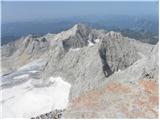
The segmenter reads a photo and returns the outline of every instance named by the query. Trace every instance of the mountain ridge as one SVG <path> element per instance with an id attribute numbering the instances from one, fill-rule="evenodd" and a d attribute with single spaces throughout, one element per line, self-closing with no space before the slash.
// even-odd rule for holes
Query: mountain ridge
<path id="1" fill-rule="evenodd" d="M 74 101 L 78 98 L 82 95 L 89 92 L 89 96 L 93 94 L 88 91 L 94 90 L 97 96 L 97 89 L 101 91 L 101 87 L 105 85 L 112 84 L 112 82 L 118 83 L 118 88 L 119 84 L 126 85 L 133 88 L 135 84 L 136 88 L 131 90 L 138 90 L 139 86 L 139 81 L 144 80 L 149 80 L 154 81 L 157 86 L 158 76 L 158 71 L 159 65 L 157 64 L 158 56 L 158 51 L 159 43 L 156 45 L 152 45 L 135 40 L 124 36 L 120 32 L 98 30 L 88 27 L 83 24 L 76 24 L 72 28 L 57 34 L 47 34 L 43 36 L 39 36 L 29 35 L 14 42 L 1 47 L 2 55 L 2 86 L 9 88 L 12 86 L 17 86 L 22 85 L 29 80 L 31 80 L 31 85 L 36 88 L 38 86 L 42 88 L 50 83 L 49 81 L 50 77 L 58 78 L 59 77 L 68 82 L 72 86 L 70 90 L 69 100 L 72 105 Z M 72 111 L 73 113 L 75 108 L 78 113 L 80 111 L 74 107 L 77 106 L 69 106 L 69 108 L 64 115 L 66 118 L 71 117 L 78 117 L 79 118 L 76 114 L 72 115 Z M 102 97 L 109 99 L 105 93 Z M 81 107 L 82 110 L 88 110 L 84 107 Z M 82 99 L 86 100 L 85 96 L 82 96 Z M 110 115 L 103 114 L 104 116 L 109 117 Z M 147 94 L 142 90 L 143 95 Z M 16 78 L 21 76 L 21 80 Z M 103 106 L 103 101 L 99 103 Z M 115 114 L 115 118 L 119 116 Z M 135 92 L 131 92 L 132 95 Z M 106 110 L 109 108 L 103 108 Z M 87 119 L 90 116 L 86 116 Z M 132 98 L 128 98 L 129 100 Z M 91 103 L 95 100 L 91 101 Z"/>

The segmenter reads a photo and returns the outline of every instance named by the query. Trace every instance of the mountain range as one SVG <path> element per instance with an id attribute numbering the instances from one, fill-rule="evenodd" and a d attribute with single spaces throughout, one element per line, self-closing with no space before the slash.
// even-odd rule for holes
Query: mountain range
<path id="1" fill-rule="evenodd" d="M 34 34 L 43 36 L 44 35 L 48 33 L 52 33 L 56 34 L 62 31 L 64 31 L 72 27 L 74 24 L 79 23 L 83 23 L 88 25 L 96 29 L 103 29 L 109 31 L 114 31 L 121 32 L 122 36 L 128 37 L 139 40 L 143 42 L 154 44 L 158 43 L 158 17 L 156 16 L 137 16 L 117 15 L 99 15 L 95 16 L 85 16 L 77 17 L 79 16 L 64 18 L 51 19 L 39 20 L 24 22 L 4 23 L 2 25 L 2 45 L 15 40 L 21 37 L 21 36 L 25 36 L 29 34 Z"/>
<path id="2" fill-rule="evenodd" d="M 101 30 L 103 29 L 95 29 L 83 24 L 76 24 L 71 28 L 56 34 L 49 33 L 40 36 L 31 34 L 20 38 L 16 40 L 3 45 L 1 49 L 2 56 L 1 85 L 3 97 L 1 101 L 2 109 L 3 107 L 2 117 L 25 117 L 30 118 L 38 116 L 42 118 L 55 118 L 51 114 L 56 110 L 61 110 L 62 114 L 61 118 L 158 118 L 158 102 L 159 98 L 158 93 L 158 73 L 159 69 L 158 56 L 159 41 L 154 45 L 149 43 L 145 43 L 140 40 L 138 40 L 125 36 L 120 32 Z"/>

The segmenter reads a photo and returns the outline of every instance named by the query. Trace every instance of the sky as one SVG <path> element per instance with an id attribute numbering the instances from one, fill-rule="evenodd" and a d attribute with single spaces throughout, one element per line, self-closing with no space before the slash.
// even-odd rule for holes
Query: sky
<path id="1" fill-rule="evenodd" d="M 22 1 L 24 2 L 2 1 L 1 7 L 2 5 L 2 21 L 3 23 L 16 22 L 20 22 L 31 21 L 41 19 L 53 19 L 67 17 L 80 16 L 99 15 L 131 15 L 131 16 L 135 15 L 139 16 L 148 15 L 154 15 L 158 14 L 158 2 L 146 0 L 147 1 L 142 0 L 141 2 L 131 1 L 133 2 L 110 2 L 112 1 L 106 2 L 103 1 L 99 2 L 82 2 L 84 1 L 78 2 L 63 2 L 43 1 L 39 2 L 33 1 L 28 2 Z"/>

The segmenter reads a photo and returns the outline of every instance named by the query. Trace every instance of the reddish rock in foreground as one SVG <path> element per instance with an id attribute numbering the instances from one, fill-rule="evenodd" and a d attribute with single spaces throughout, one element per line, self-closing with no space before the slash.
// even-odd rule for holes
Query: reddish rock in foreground
<path id="1" fill-rule="evenodd" d="M 158 109 L 159 101 L 158 88 L 158 84 L 153 80 L 140 80 L 135 84 L 125 83 L 121 83 L 116 81 L 107 83 L 103 86 L 101 88 L 88 91 L 73 99 L 69 108 L 66 112 L 65 111 L 64 117 L 71 118 L 158 118 Z"/>

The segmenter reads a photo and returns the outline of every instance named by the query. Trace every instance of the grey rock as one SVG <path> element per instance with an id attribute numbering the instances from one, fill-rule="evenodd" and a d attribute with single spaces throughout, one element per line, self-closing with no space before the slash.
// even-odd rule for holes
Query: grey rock
<path id="1" fill-rule="evenodd" d="M 29 76 L 35 79 L 42 78 L 40 79 L 47 80 L 44 82 L 45 86 L 49 85 L 47 79 L 52 76 L 55 77 L 59 76 L 70 83 L 72 85 L 70 93 L 70 100 L 89 90 L 98 88 L 104 84 L 112 80 L 116 81 L 120 81 L 126 83 L 132 83 L 136 84 L 138 80 L 147 78 L 148 79 L 153 79 L 158 81 L 158 70 L 159 66 L 158 59 L 158 49 L 159 43 L 155 46 L 122 36 L 121 33 L 110 31 L 98 30 L 92 29 L 82 24 L 77 24 L 70 29 L 57 34 L 48 34 L 44 36 L 35 36 L 29 35 L 24 38 L 22 38 L 14 43 L 7 44 L 6 46 L 2 46 L 2 72 L 3 76 L 2 79 L 5 79 L 2 85 L 15 85 L 20 82 L 19 79 L 11 82 L 12 78 L 18 75 L 22 74 L 27 73 L 32 70 L 36 70 L 39 72 L 34 74 L 29 74 Z M 61 114 L 52 112 L 44 114 L 33 118 L 60 118 Z M 38 79 L 34 84 L 34 85 L 38 87 L 43 87 L 43 85 L 38 83 Z M 29 68 L 21 67 L 27 64 L 32 64 Z M 34 61 L 41 66 L 32 65 L 33 60 Z M 27 79 L 21 79 L 22 83 Z M 37 59 L 41 59 L 41 61 L 36 61 Z M 19 71 L 20 68 L 24 68 L 22 69 Z"/>
<path id="2" fill-rule="evenodd" d="M 58 109 L 55 110 L 48 113 L 45 113 L 35 117 L 30 118 L 32 119 L 60 119 L 61 118 L 64 111 L 65 110 L 56 110 Z"/>

